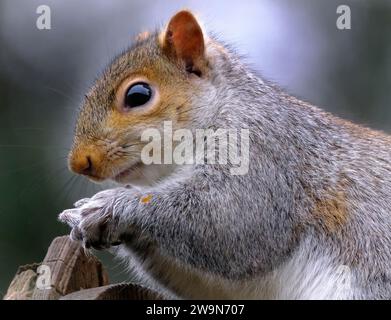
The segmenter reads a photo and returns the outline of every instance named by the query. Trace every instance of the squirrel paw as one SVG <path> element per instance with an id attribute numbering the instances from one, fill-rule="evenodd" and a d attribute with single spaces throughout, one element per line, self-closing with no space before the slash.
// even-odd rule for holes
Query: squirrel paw
<path id="1" fill-rule="evenodd" d="M 84 247 L 88 248 L 92 247 L 99 250 L 108 248 L 120 244 L 118 228 L 119 222 L 119 216 L 114 214 L 115 207 L 119 205 L 120 200 L 123 199 L 124 193 L 129 193 L 129 189 L 120 188 L 102 191 L 90 198 L 81 199 L 74 204 L 75 208 L 71 209 L 65 210 L 59 215 L 59 220 L 68 224 L 72 229 L 70 236 L 72 240 L 81 241 Z"/>

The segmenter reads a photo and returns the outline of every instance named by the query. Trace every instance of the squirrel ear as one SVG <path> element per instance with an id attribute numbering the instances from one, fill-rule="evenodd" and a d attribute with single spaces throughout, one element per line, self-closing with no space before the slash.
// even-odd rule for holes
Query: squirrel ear
<path id="1" fill-rule="evenodd" d="M 201 76 L 205 63 L 204 55 L 205 47 L 202 30 L 198 22 L 192 13 L 184 10 L 179 12 L 172 17 L 163 36 L 163 49 L 168 55 L 173 57 L 185 64 L 186 71 Z"/>

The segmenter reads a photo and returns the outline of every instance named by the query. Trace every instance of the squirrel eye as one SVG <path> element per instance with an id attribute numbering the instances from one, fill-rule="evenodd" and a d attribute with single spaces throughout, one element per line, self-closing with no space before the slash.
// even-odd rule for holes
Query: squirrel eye
<path id="1" fill-rule="evenodd" d="M 152 95 L 152 90 L 150 86 L 146 83 L 141 82 L 139 83 L 134 84 L 127 90 L 125 100 L 125 107 L 127 108 L 131 108 L 141 106 L 145 104 L 151 99 Z"/>

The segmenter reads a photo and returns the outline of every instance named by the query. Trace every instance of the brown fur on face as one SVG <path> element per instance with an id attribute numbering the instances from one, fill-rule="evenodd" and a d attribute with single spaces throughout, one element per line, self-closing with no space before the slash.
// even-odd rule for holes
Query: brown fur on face
<path id="1" fill-rule="evenodd" d="M 154 128 L 161 129 L 164 121 L 172 120 L 173 130 L 186 127 L 191 120 L 192 101 L 197 95 L 197 84 L 200 80 L 186 71 L 176 58 L 174 59 L 164 53 L 158 38 L 158 34 L 156 33 L 140 40 L 130 49 L 115 59 L 93 86 L 87 95 L 79 116 L 73 146 L 69 156 L 69 166 L 73 171 L 83 174 L 80 169 L 86 165 L 87 156 L 93 161 L 94 169 L 92 173 L 88 175 L 96 180 L 109 178 L 139 161 L 142 148 L 148 142 L 142 143 L 140 139 L 142 131 L 148 128 Z M 124 105 L 125 96 L 130 84 L 138 80 L 149 83 L 155 91 L 157 97 L 146 106 L 125 110 Z"/>

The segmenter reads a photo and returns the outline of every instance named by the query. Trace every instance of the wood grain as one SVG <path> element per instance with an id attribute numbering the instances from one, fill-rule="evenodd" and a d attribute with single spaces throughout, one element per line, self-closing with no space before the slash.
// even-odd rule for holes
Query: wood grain
<path id="1" fill-rule="evenodd" d="M 79 243 L 73 241 L 67 236 L 54 238 L 42 263 L 36 263 L 20 267 L 10 285 L 4 299 L 9 300 L 55 300 L 59 299 L 66 300 L 159 300 L 165 297 L 154 291 L 136 284 L 130 283 L 109 284 L 109 278 L 100 261 L 91 254 L 86 252 Z M 39 285 L 42 274 L 40 272 L 43 265 L 46 269 L 51 271 L 48 283 L 43 287 Z"/>

